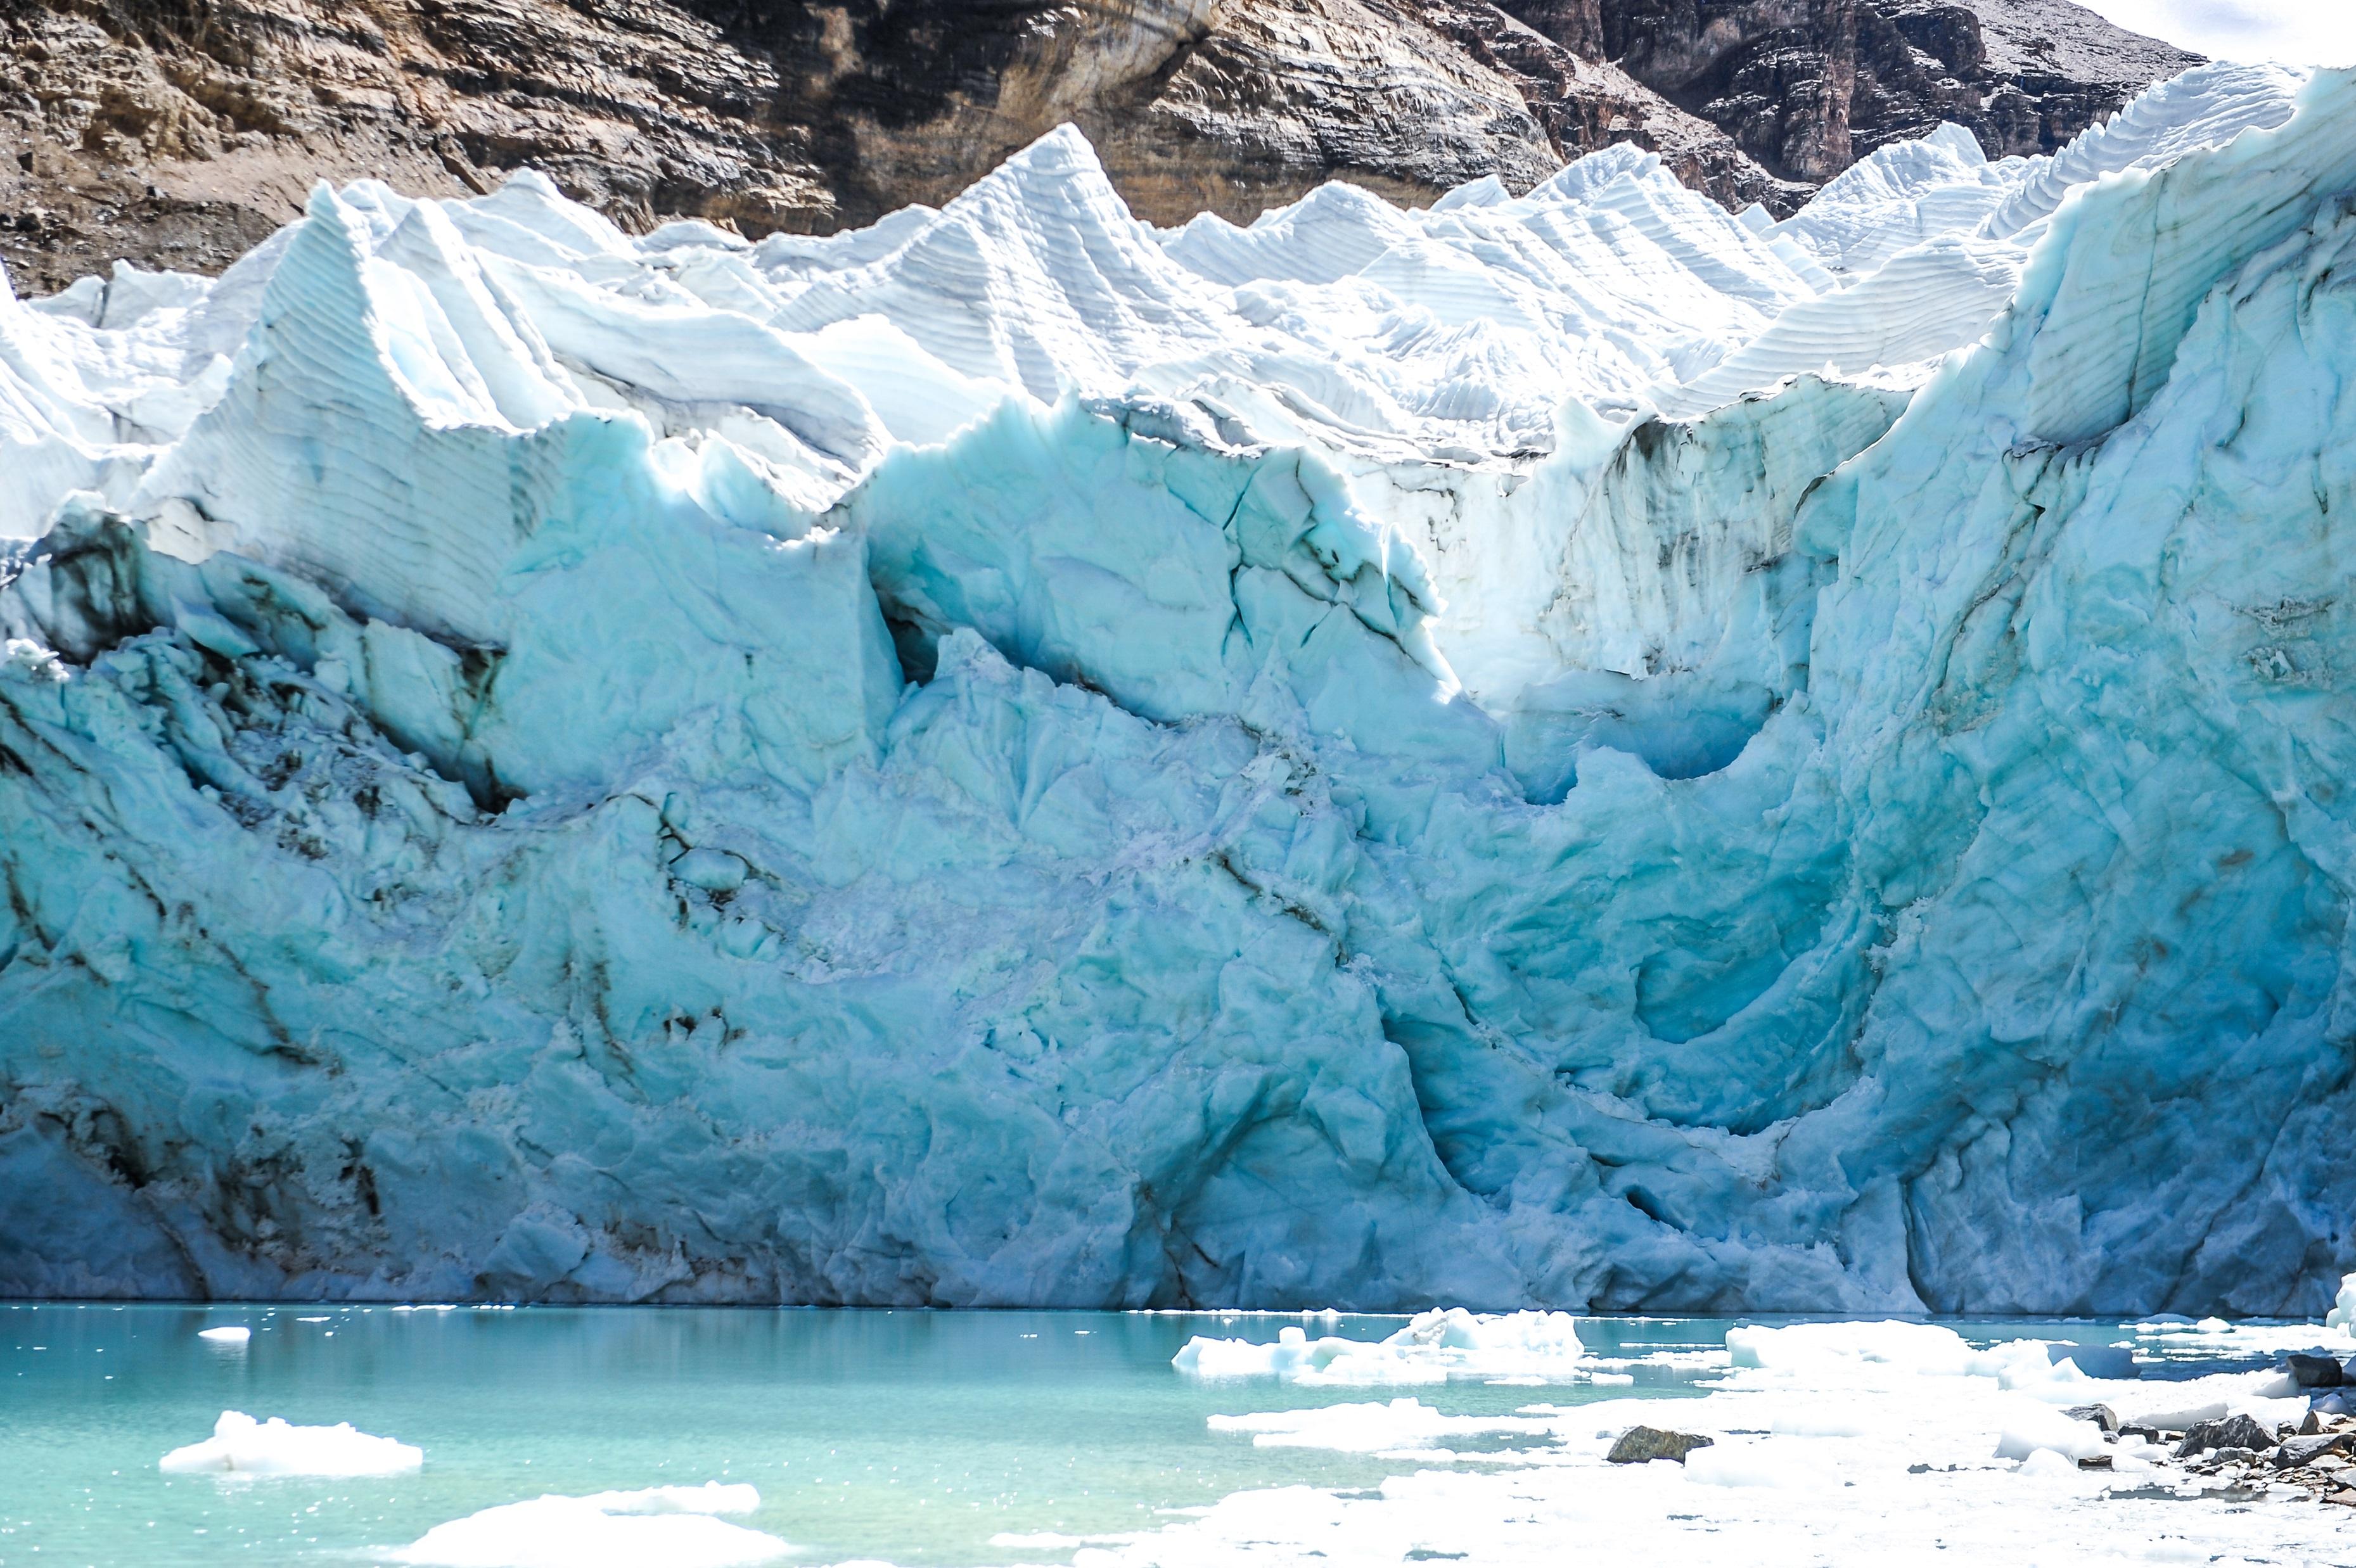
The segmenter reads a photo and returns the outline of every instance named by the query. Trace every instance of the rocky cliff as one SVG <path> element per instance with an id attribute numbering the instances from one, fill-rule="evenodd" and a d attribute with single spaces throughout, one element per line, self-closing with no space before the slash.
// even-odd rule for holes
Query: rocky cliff
<path id="1" fill-rule="evenodd" d="M 1681 179 L 1732 206 L 1758 199 L 1783 212 L 1871 147 L 1955 119 L 1995 154 L 2049 149 L 2193 58 L 2123 32 L 2059 0 L 58 0 L 0 12 L 0 247 L 19 289 L 44 293 L 116 258 L 211 271 L 297 213 L 312 180 L 375 175 L 409 192 L 466 196 L 525 165 L 633 229 L 693 215 L 757 233 L 833 230 L 912 202 L 940 204 L 1021 145 L 1068 120 L 1087 133 L 1132 208 L 1164 224 L 1206 210 L 1243 219 L 1337 176 L 1408 203 L 1488 174 L 1521 189 L 1582 153 L 1625 140 L 1659 151 Z"/>
<path id="2" fill-rule="evenodd" d="M 1970 127 L 1990 156 L 2051 153 L 2152 82 L 2200 64 L 2199 57 L 2121 29 L 2067 0 L 1505 0 L 1505 8 L 1572 48 L 1607 55 L 1642 81 L 1729 134 L 1744 153 L 1781 177 L 1812 184 L 1829 179 L 1879 145 L 1925 133 L 1945 120 Z"/>

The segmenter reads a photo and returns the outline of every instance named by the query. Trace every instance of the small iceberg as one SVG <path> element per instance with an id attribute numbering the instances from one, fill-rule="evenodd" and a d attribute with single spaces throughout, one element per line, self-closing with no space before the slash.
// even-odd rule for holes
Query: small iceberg
<path id="1" fill-rule="evenodd" d="M 387 1561 L 432 1568 L 634 1568 L 659 1563 L 665 1568 L 736 1568 L 771 1562 L 795 1550 L 787 1541 L 713 1516 L 752 1513 L 760 1504 L 753 1485 L 712 1483 L 698 1487 L 668 1487 L 575 1497 L 551 1495 L 522 1502 L 496 1506 L 435 1527 L 409 1547 L 386 1553 Z"/>
<path id="2" fill-rule="evenodd" d="M 227 1346 L 244 1346 L 252 1338 L 252 1328 L 242 1326 L 227 1326 L 206 1328 L 198 1331 L 198 1338 L 208 1342 Z"/>
<path id="3" fill-rule="evenodd" d="M 1285 1327 L 1275 1344 L 1194 1337 L 1172 1359 L 1181 1372 L 1205 1378 L 1269 1376 L 1304 1384 L 1369 1386 L 1441 1383 L 1452 1378 L 1506 1378 L 1535 1382 L 1583 1381 L 1592 1375 L 1571 1314 L 1531 1311 L 1490 1316 L 1451 1308 L 1419 1313 L 1407 1327 L 1378 1342 L 1329 1336 L 1312 1340 L 1301 1328 Z"/>
<path id="4" fill-rule="evenodd" d="M 417 1471 L 423 1464 L 422 1448 L 359 1432 L 347 1423 L 329 1426 L 296 1426 L 276 1416 L 262 1422 L 237 1411 L 223 1411 L 209 1439 L 172 1450 L 158 1464 L 163 1473 L 267 1476 L 356 1477 L 391 1476 Z"/>

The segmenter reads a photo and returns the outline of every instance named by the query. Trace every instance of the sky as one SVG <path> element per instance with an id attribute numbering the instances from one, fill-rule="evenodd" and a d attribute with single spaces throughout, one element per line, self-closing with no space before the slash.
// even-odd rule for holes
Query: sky
<path id="1" fill-rule="evenodd" d="M 2126 27 L 2212 58 L 2244 60 L 2273 60 L 2312 65 L 2356 65 L 2356 0 L 2076 0 L 2080 4 Z"/>

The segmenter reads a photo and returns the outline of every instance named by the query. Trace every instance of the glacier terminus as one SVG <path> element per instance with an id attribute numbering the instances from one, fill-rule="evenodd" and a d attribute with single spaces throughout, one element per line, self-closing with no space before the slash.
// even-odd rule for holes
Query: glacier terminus
<path id="1" fill-rule="evenodd" d="M 2356 1249 L 2356 74 L 2221 64 L 2163 83 L 2054 156 L 1989 163 L 1959 128 L 1875 152 L 1787 220 L 1723 211 L 1628 145 L 1591 155 L 1522 195 L 1485 179 L 1415 211 L 1337 183 L 1246 226 L 1133 219 L 1076 130 L 1053 133 L 954 200 L 830 238 L 745 240 L 697 221 L 629 237 L 530 173 L 465 202 L 320 186 L 304 216 L 215 280 L 130 268 L 0 311 L 0 1295 L 658 1302 L 2320 1316 Z"/>

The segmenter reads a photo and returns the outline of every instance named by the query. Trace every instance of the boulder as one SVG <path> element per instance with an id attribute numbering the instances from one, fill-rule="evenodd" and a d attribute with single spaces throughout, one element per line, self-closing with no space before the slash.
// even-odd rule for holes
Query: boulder
<path id="1" fill-rule="evenodd" d="M 2254 1454 L 2274 1448 L 2277 1443 L 2276 1435 L 2247 1414 L 2235 1414 L 2222 1420 L 2201 1422 L 2187 1432 L 2175 1455 L 2180 1460 L 2220 1449 L 2239 1448 Z"/>
<path id="2" fill-rule="evenodd" d="M 2330 1434 L 2327 1435 L 2296 1435 L 2286 1439 L 2277 1447 L 2273 1456 L 2273 1463 L 2279 1468 L 2293 1468 L 2308 1465 L 2330 1455 L 2347 1453 L 2356 1439 L 2356 1434 Z"/>
<path id="3" fill-rule="evenodd" d="M 1622 1435 L 1605 1457 L 1612 1464 L 1633 1464 L 1665 1458 L 1683 1464 L 1689 1453 L 1697 1448 L 1714 1445 L 1713 1437 L 1637 1425 Z"/>
<path id="4" fill-rule="evenodd" d="M 2107 1435 L 2119 1435 L 2122 1424 L 2116 1413 L 2108 1405 L 2096 1403 L 2069 1408 L 2062 1413 L 2072 1419 L 2093 1422 Z"/>
<path id="5" fill-rule="evenodd" d="M 2343 1367 L 2338 1360 L 2326 1356 L 2295 1353 L 2288 1357 L 2287 1370 L 2301 1388 L 2331 1388 L 2340 1386 L 2347 1381 Z"/>

